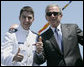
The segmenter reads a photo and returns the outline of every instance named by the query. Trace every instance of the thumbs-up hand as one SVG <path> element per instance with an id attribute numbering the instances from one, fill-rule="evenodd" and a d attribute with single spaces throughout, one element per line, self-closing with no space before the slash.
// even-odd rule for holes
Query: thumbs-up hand
<path id="1" fill-rule="evenodd" d="M 37 53 L 41 53 L 43 50 L 43 48 L 42 37 L 40 36 L 37 43 L 36 44 L 36 51 Z"/>
<path id="2" fill-rule="evenodd" d="M 20 62 L 23 60 L 24 56 L 21 54 L 20 53 L 20 48 L 18 48 L 18 50 L 16 54 L 13 58 L 13 61 Z"/>
<path id="3" fill-rule="evenodd" d="M 16 54 L 17 56 L 20 52 L 20 48 L 18 48 L 18 50 Z"/>
<path id="4" fill-rule="evenodd" d="M 42 42 L 42 38 L 43 37 L 39 36 L 39 42 Z"/>

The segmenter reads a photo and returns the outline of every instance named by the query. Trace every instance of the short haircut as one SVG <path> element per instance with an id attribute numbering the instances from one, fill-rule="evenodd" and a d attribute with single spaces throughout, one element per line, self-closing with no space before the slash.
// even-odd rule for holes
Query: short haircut
<path id="1" fill-rule="evenodd" d="M 24 11 L 30 12 L 33 16 L 34 18 L 34 13 L 33 9 L 29 6 L 24 6 L 20 11 L 20 17 L 21 15 Z"/>
<path id="2" fill-rule="evenodd" d="M 46 14 L 48 12 L 48 8 L 53 7 L 55 6 L 59 8 L 61 14 L 62 16 L 62 11 L 61 7 L 60 7 L 56 4 L 51 4 L 47 6 L 45 12 Z"/>

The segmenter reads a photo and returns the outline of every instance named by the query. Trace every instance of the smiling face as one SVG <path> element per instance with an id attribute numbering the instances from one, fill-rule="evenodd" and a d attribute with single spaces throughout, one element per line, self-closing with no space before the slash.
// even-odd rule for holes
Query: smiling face
<path id="1" fill-rule="evenodd" d="M 32 24 L 32 23 L 34 20 L 34 15 L 33 17 L 32 13 L 25 11 L 23 11 L 19 18 L 21 26 L 24 28 L 22 29 L 28 30 Z"/>
<path id="2" fill-rule="evenodd" d="M 51 26 L 53 27 L 57 27 L 59 24 L 62 17 L 62 15 L 61 14 L 58 6 L 50 6 L 52 7 L 48 7 L 47 10 L 46 14 L 46 18 Z"/>

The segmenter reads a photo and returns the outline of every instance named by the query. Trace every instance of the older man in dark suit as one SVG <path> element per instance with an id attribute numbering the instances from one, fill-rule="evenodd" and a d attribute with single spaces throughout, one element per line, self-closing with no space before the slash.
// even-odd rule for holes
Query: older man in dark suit
<path id="1" fill-rule="evenodd" d="M 48 5 L 46 9 L 46 18 L 50 25 L 50 28 L 41 35 L 42 37 L 42 42 L 38 42 L 40 43 L 36 44 L 37 46 L 36 57 L 39 57 L 37 58 L 36 59 L 37 63 L 40 64 L 44 62 L 46 59 L 47 61 L 47 66 L 79 66 L 83 65 L 83 60 L 82 60 L 78 44 L 79 42 L 82 46 L 83 44 L 83 33 L 81 29 L 75 24 L 61 24 L 60 22 L 63 15 L 62 12 L 61 8 L 57 5 L 51 4 L 53 5 Z M 42 48 L 41 44 L 42 45 L 43 43 L 43 50 Z M 40 48 L 39 46 L 40 44 Z"/>

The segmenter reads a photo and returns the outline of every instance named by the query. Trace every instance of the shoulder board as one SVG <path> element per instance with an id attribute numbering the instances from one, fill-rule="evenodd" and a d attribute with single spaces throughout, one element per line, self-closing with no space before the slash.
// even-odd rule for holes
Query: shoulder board
<path id="1" fill-rule="evenodd" d="M 10 26 L 9 31 L 11 33 L 17 32 L 17 28 L 20 26 L 18 24 L 14 24 Z"/>
<path id="2" fill-rule="evenodd" d="M 18 31 L 18 30 L 14 28 L 10 28 L 8 32 L 10 33 L 14 33 Z"/>

